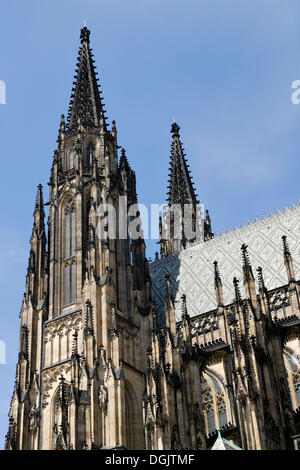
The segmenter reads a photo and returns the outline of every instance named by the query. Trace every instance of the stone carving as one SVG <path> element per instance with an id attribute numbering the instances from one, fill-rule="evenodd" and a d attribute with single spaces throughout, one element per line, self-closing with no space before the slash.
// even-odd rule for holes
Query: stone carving
<path id="1" fill-rule="evenodd" d="M 36 407 L 35 403 L 30 410 L 29 415 L 29 430 L 34 432 L 35 431 L 37 430 L 38 424 L 38 412 L 36 408 Z"/>
<path id="2" fill-rule="evenodd" d="M 98 397 L 99 407 L 106 412 L 107 411 L 108 395 L 108 390 L 102 382 L 99 387 Z"/>

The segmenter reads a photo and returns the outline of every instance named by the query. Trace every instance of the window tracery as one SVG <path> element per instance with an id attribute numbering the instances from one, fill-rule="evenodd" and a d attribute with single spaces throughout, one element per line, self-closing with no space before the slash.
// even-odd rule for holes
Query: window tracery
<path id="1" fill-rule="evenodd" d="M 202 404 L 207 435 L 208 435 L 214 431 L 218 428 L 224 426 L 228 423 L 228 415 L 223 391 L 221 386 L 218 381 L 214 377 L 210 376 L 208 377 L 203 377 L 201 384 L 201 390 Z"/>
<path id="2" fill-rule="evenodd" d="M 95 156 L 95 147 L 93 143 L 91 142 L 90 142 L 86 149 L 86 152 L 85 165 L 87 168 L 91 166 L 93 161 L 93 159 Z"/>

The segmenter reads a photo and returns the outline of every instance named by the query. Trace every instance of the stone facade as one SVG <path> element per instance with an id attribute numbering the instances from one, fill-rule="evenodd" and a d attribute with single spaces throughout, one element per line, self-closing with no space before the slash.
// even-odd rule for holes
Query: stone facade
<path id="1" fill-rule="evenodd" d="M 68 118 L 62 116 L 49 184 L 50 192 L 49 202 L 44 204 L 42 186 L 38 187 L 25 292 L 20 317 L 20 340 L 15 384 L 9 415 L 6 449 L 77 449 L 210 449 L 218 438 L 226 448 L 259 449 L 300 448 L 300 303 L 300 253 L 299 248 L 300 210 L 298 206 L 220 237 L 213 237 L 209 213 L 197 220 L 198 204 L 176 123 L 171 126 L 172 140 L 168 208 L 160 222 L 160 259 L 148 265 L 138 211 L 135 175 L 123 150 L 118 158 L 117 130 L 114 120 L 109 131 L 98 85 L 89 40 L 90 33 L 85 26 L 81 31 L 81 43 Z M 142 235 L 136 239 L 120 237 L 120 227 L 116 226 L 116 237 L 111 237 L 111 223 L 102 224 L 107 237 L 98 234 L 99 220 L 106 222 L 108 208 L 99 214 L 99 205 L 108 204 L 118 212 L 125 195 L 127 208 L 135 204 L 136 210 L 125 223 L 136 221 Z M 176 238 L 173 219 L 167 217 L 172 204 L 190 204 L 194 229 L 201 223 L 200 239 Z M 163 227 L 170 223 L 170 239 L 164 238 Z M 44 208 L 49 205 L 48 226 L 46 230 Z M 243 292 L 239 286 L 239 278 L 243 283 Z"/>

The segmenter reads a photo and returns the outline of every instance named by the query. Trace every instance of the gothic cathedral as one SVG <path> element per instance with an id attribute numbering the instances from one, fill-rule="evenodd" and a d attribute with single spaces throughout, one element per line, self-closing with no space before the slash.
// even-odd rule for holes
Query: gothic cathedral
<path id="1" fill-rule="evenodd" d="M 220 236 L 213 235 L 208 211 L 202 221 L 202 239 L 193 242 L 183 237 L 178 241 L 171 230 L 169 240 L 163 237 L 164 218 L 160 220 L 160 253 L 151 264 L 146 260 L 142 226 L 138 238 L 122 237 L 116 224 L 114 237 L 110 236 L 112 227 L 104 224 L 105 237 L 98 234 L 98 219 L 107 217 L 107 212 L 99 215 L 99 205 L 113 207 L 118 215 L 122 204 L 137 208 L 131 219 L 139 221 L 135 175 L 122 148 L 120 157 L 115 122 L 108 126 L 90 45 L 90 32 L 85 26 L 81 32 L 77 66 L 67 120 L 62 114 L 49 183 L 49 202 L 44 202 L 41 184 L 37 190 L 25 291 L 20 316 L 20 340 L 15 384 L 9 415 L 9 425 L 5 447 L 11 450 L 145 449 L 149 450 L 188 449 L 300 449 L 300 225 L 300 206 L 295 206 Z M 180 127 L 174 122 L 171 130 L 172 138 L 168 206 L 190 204 L 194 222 L 198 203 L 180 138 Z M 50 208 L 46 230 L 44 211 L 46 204 Z M 241 292 L 239 277 L 244 285 Z"/>

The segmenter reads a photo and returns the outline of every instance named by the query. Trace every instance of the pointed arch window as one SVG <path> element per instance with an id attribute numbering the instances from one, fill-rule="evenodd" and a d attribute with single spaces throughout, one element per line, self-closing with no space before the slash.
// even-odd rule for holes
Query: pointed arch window
<path id="1" fill-rule="evenodd" d="M 201 380 L 201 396 L 207 435 L 211 433 L 218 427 L 225 426 L 228 422 L 228 416 L 226 408 L 226 405 L 222 388 L 219 382 L 213 377 L 209 373 L 209 378 Z"/>
<path id="2" fill-rule="evenodd" d="M 74 256 L 75 252 L 75 204 L 71 203 L 66 206 L 65 212 L 65 216 L 64 239 L 64 258 L 69 258 Z"/>
<path id="3" fill-rule="evenodd" d="M 73 260 L 64 264 L 64 306 L 70 305 L 71 304 L 75 302 L 75 298 L 76 276 L 76 267 L 75 260 Z"/>
<path id="4" fill-rule="evenodd" d="M 93 161 L 93 159 L 95 156 L 95 147 L 93 143 L 91 142 L 90 142 L 86 149 L 86 154 L 85 165 L 87 168 L 91 166 Z"/>
<path id="5" fill-rule="evenodd" d="M 74 147 L 72 148 L 71 149 L 69 155 L 69 169 L 70 169 L 74 168 L 75 164 L 75 158 L 76 152 Z"/>
<path id="6" fill-rule="evenodd" d="M 73 201 L 71 201 L 65 206 L 65 211 L 63 235 L 64 242 L 63 251 L 64 262 L 63 273 L 63 283 L 64 293 L 63 291 L 64 306 L 71 304 L 75 302 L 76 294 L 76 264 L 75 260 L 76 236 L 75 205 Z"/>
<path id="7" fill-rule="evenodd" d="M 288 375 L 288 382 L 290 393 L 291 400 L 294 411 L 295 410 L 300 407 L 300 370 L 298 356 L 293 349 L 286 346 L 283 354 L 284 358 L 285 365 Z"/>

